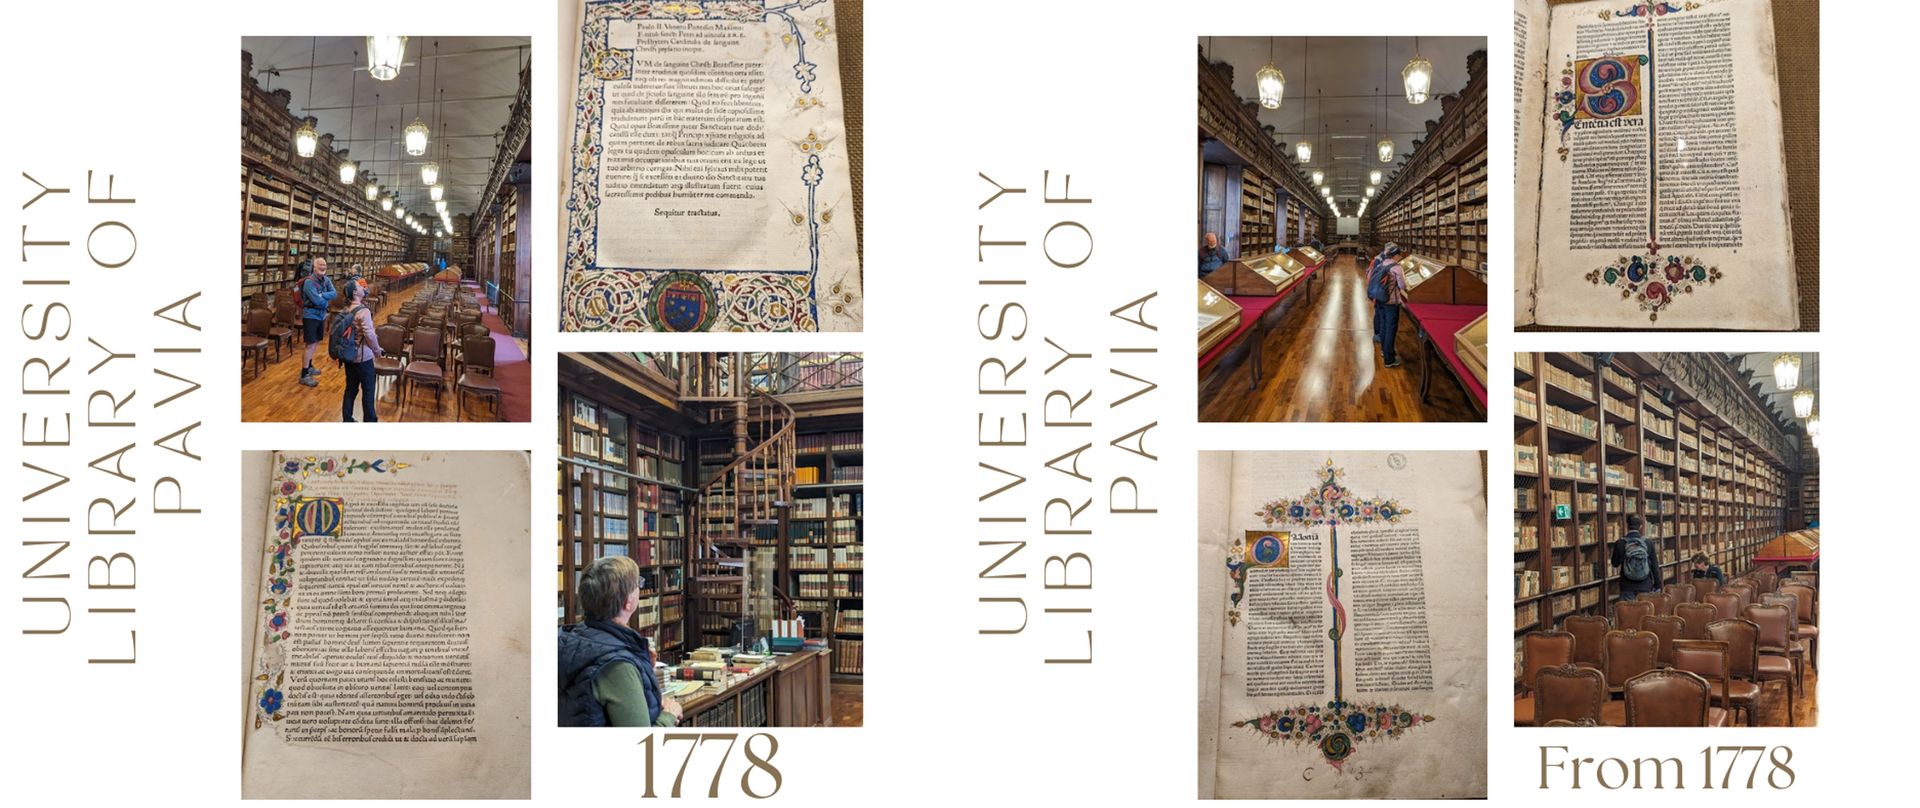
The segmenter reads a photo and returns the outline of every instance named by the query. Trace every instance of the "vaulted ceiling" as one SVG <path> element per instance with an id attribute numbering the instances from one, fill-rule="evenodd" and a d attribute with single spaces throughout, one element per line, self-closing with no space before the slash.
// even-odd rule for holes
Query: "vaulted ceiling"
<path id="1" fill-rule="evenodd" d="M 1293 161 L 1293 144 L 1305 139 L 1313 144 L 1311 162 L 1301 166 L 1307 174 L 1322 169 L 1343 212 L 1354 212 L 1368 185 L 1368 172 L 1378 167 L 1389 181 L 1401 161 L 1414 152 L 1413 140 L 1426 137 L 1426 121 L 1440 118 L 1439 97 L 1462 90 L 1469 80 L 1467 55 L 1488 46 L 1485 37 L 1418 37 L 1418 54 L 1433 63 L 1433 89 L 1427 102 L 1414 106 L 1405 99 L 1401 71 L 1416 52 L 1415 37 L 1201 37 L 1200 50 L 1212 60 L 1233 66 L 1233 89 L 1242 99 L 1257 100 L 1256 72 L 1271 61 L 1286 77 L 1282 102 L 1277 110 L 1259 109 L 1259 122 L 1274 127 L 1277 144 L 1288 160 Z M 1373 145 L 1384 135 L 1393 139 L 1397 151 L 1393 164 L 1379 162 Z"/>
<path id="2" fill-rule="evenodd" d="M 318 132 L 334 134 L 334 148 L 347 150 L 363 171 L 373 171 L 382 185 L 400 195 L 400 202 L 410 211 L 432 211 L 430 193 L 420 180 L 420 166 L 430 158 L 439 161 L 450 216 L 471 213 L 480 203 L 497 148 L 496 136 L 507 123 L 519 85 L 519 72 L 528 57 L 528 37 L 457 37 L 409 36 L 400 75 L 389 81 L 375 81 L 366 71 L 366 36 L 344 37 L 242 37 L 242 47 L 253 55 L 254 77 L 264 89 L 287 89 L 293 96 L 288 109 L 296 116 L 313 115 Z M 409 157 L 401 144 L 403 129 L 418 117 L 430 126 L 429 149 L 425 156 Z"/>

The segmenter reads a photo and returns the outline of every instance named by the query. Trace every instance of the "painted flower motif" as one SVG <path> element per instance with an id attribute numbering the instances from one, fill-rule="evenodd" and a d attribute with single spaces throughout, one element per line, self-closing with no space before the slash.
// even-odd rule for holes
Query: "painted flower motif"
<path id="1" fill-rule="evenodd" d="M 1304 728 L 1307 733 L 1318 733 L 1323 725 L 1322 719 L 1317 715 L 1309 715 L 1304 720 L 1305 724 Z"/>
<path id="2" fill-rule="evenodd" d="M 1686 276 L 1686 269 L 1681 264 L 1677 257 L 1668 263 L 1665 271 L 1667 279 L 1671 282 L 1680 282 Z"/>
<path id="3" fill-rule="evenodd" d="M 323 472 L 332 472 L 335 468 L 336 464 L 334 459 L 329 458 L 322 461 L 320 465 L 320 470 Z"/>
<path id="4" fill-rule="evenodd" d="M 283 629 L 287 625 L 288 619 L 287 614 L 283 611 L 275 614 L 270 618 L 269 623 L 270 627 L 275 630 Z"/>
<path id="5" fill-rule="evenodd" d="M 804 184 L 810 187 L 817 186 L 821 181 L 824 173 L 817 156 L 810 157 L 802 173 L 802 179 Z"/>
<path id="6" fill-rule="evenodd" d="M 284 594 L 291 588 L 291 583 L 283 578 L 277 579 L 270 585 L 270 591 L 276 595 Z"/>
<path id="7" fill-rule="evenodd" d="M 1629 262 L 1627 268 L 1627 276 L 1629 280 L 1635 283 L 1639 283 L 1645 279 L 1647 274 L 1647 268 L 1640 256 L 1634 256 Z"/>
<path id="8" fill-rule="evenodd" d="M 1364 714 L 1355 712 L 1348 715 L 1346 719 L 1347 728 L 1354 733 L 1359 733 L 1365 731 L 1367 724 L 1367 720 Z"/>
<path id="9" fill-rule="evenodd" d="M 1648 284 L 1645 294 L 1649 301 L 1658 302 L 1665 299 L 1667 294 L 1667 287 L 1659 281 L 1655 281 Z"/>
<path id="10" fill-rule="evenodd" d="M 281 483 L 279 491 L 283 494 L 290 495 L 298 491 L 299 487 L 298 483 L 288 481 Z"/>
<path id="11" fill-rule="evenodd" d="M 1266 733 L 1272 733 L 1275 729 L 1276 723 L 1273 716 L 1270 714 L 1260 717 L 1258 723 L 1258 727 L 1261 732 Z"/>
<path id="12" fill-rule="evenodd" d="M 298 473 L 300 467 L 298 462 L 290 460 L 284 463 L 283 468 L 284 473 L 291 474 Z"/>
<path id="13" fill-rule="evenodd" d="M 1277 723 L 1278 730 L 1284 733 L 1292 733 L 1295 727 L 1295 720 L 1291 717 L 1282 717 Z"/>
<path id="14" fill-rule="evenodd" d="M 283 695 L 279 690 L 269 687 L 264 690 L 258 703 L 263 712 L 270 714 L 278 712 L 281 708 L 283 701 Z"/>

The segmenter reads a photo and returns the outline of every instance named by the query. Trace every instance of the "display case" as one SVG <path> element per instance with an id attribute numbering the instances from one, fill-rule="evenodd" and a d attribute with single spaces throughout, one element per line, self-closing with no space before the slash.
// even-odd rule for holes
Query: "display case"
<path id="1" fill-rule="evenodd" d="M 1198 353 L 1204 355 L 1239 327 L 1242 308 L 1226 296 L 1202 281 L 1197 281 L 1198 313 Z"/>
<path id="2" fill-rule="evenodd" d="M 1445 264 L 1422 255 L 1410 255 L 1401 260 L 1410 302 L 1435 303 L 1465 305 L 1487 305 L 1487 288 L 1485 282 L 1472 271 L 1460 266 Z"/>
<path id="3" fill-rule="evenodd" d="M 1278 295 L 1305 270 L 1304 266 L 1284 253 L 1272 253 L 1255 257 L 1230 260 L 1203 279 L 1205 283 L 1229 295 L 1262 297 Z"/>
<path id="4" fill-rule="evenodd" d="M 1483 314 L 1454 333 L 1454 348 L 1459 359 L 1475 376 L 1484 388 L 1487 381 L 1487 315 Z"/>
<path id="5" fill-rule="evenodd" d="M 1288 255 L 1305 266 L 1314 267 L 1324 263 L 1325 257 L 1321 252 L 1309 246 L 1299 246 L 1287 251 Z"/>

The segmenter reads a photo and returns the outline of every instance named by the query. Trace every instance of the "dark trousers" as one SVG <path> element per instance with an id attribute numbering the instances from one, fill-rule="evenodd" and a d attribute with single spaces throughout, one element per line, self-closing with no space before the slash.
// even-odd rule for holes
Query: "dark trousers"
<path id="1" fill-rule="evenodd" d="M 1395 342 L 1400 312 L 1400 305 L 1374 302 L 1374 339 L 1381 344 L 1383 362 L 1390 364 L 1396 361 Z"/>
<path id="2" fill-rule="evenodd" d="M 342 421 L 353 421 L 353 410 L 356 394 L 362 399 L 362 421 L 370 423 L 378 421 L 376 410 L 376 376 L 373 358 L 364 361 L 345 364 L 346 374 L 342 405 Z"/>

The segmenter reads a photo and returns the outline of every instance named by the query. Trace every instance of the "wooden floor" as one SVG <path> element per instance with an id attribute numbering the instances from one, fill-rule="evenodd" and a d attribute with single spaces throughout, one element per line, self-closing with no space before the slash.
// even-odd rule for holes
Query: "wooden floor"
<path id="1" fill-rule="evenodd" d="M 831 685 L 831 705 L 832 709 L 831 726 L 842 727 L 858 727 L 863 725 L 863 685 L 858 682 L 850 682 L 835 680 Z"/>
<path id="2" fill-rule="evenodd" d="M 1372 306 L 1366 298 L 1363 268 L 1353 256 L 1337 256 L 1314 277 L 1312 301 L 1299 289 L 1266 315 L 1267 331 L 1261 356 L 1264 374 L 1258 389 L 1248 390 L 1252 341 L 1221 360 L 1199 384 L 1200 420 L 1204 422 L 1480 421 L 1457 382 L 1441 367 L 1436 366 L 1427 404 L 1420 401 L 1419 388 L 1422 364 L 1426 360 L 1416 328 L 1403 311 L 1396 341 L 1401 367 L 1386 369 L 1372 340 Z"/>
<path id="3" fill-rule="evenodd" d="M 304 348 L 297 335 L 291 349 L 282 348 L 279 360 L 274 362 L 273 348 L 269 346 L 265 371 L 254 377 L 251 364 L 242 364 L 242 418 L 248 422 L 307 422 L 340 421 L 345 369 L 327 357 L 324 335 L 313 364 L 322 371 L 317 388 L 298 384 Z M 423 389 L 415 394 L 406 414 L 408 421 L 454 421 L 456 416 L 455 397 L 450 384 L 441 394 L 437 410 L 431 391 Z M 376 326 L 384 324 L 387 315 L 432 284 L 424 281 L 394 294 L 375 313 Z M 377 415 L 383 421 L 400 421 L 400 410 L 390 380 L 382 380 Z M 489 404 L 470 396 L 466 416 L 469 421 L 490 419 L 492 413 Z M 507 389 L 505 395 L 522 402 L 530 400 L 530 389 Z M 510 419 L 514 411 L 525 411 L 517 406 L 506 406 Z M 356 400 L 354 418 L 360 418 L 360 403 Z M 520 340 L 521 355 L 526 356 L 526 344 Z M 507 374 L 502 373 L 502 386 L 508 386 Z"/>

